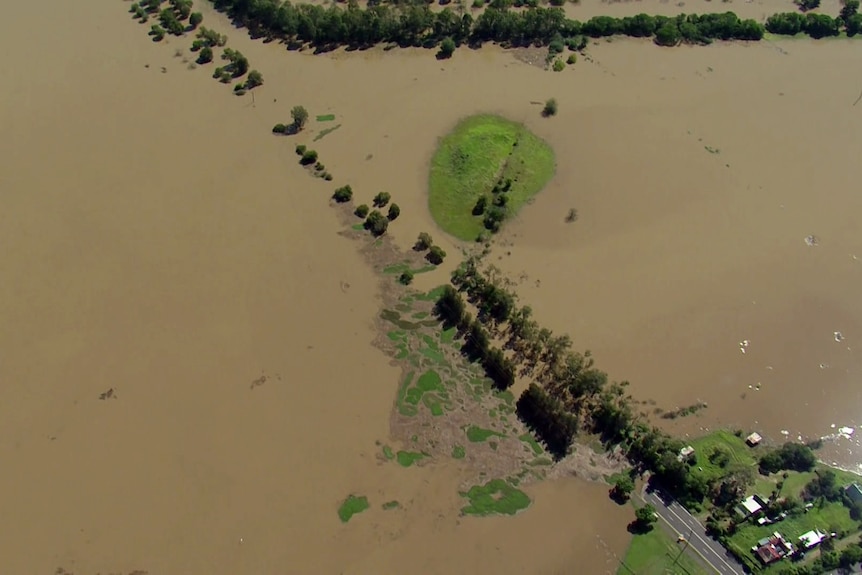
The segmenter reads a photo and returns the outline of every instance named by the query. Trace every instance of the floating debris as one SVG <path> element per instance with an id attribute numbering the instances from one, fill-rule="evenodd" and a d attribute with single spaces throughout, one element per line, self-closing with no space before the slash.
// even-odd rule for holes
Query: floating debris
<path id="1" fill-rule="evenodd" d="M 789 431 L 785 430 L 781 430 L 780 433 L 785 436 L 787 436 L 789 435 Z"/>
<path id="2" fill-rule="evenodd" d="M 826 369 L 830 367 L 829 364 L 824 363 L 820 363 L 819 366 L 820 369 Z M 833 426 L 831 427 L 834 427 L 834 423 Z"/>
<path id="3" fill-rule="evenodd" d="M 746 353 L 746 348 L 748 348 L 750 344 L 750 341 L 746 339 L 739 342 L 740 351 L 744 354 Z"/>
<path id="4" fill-rule="evenodd" d="M 840 342 L 844 340 L 844 338 L 843 334 L 839 331 L 834 331 L 833 334 L 834 339 L 836 342 Z"/>
<path id="5" fill-rule="evenodd" d="M 814 247 L 818 245 L 819 243 L 819 239 L 817 236 L 813 235 L 808 235 L 810 236 L 806 236 L 804 240 L 806 244 L 810 247 Z"/>

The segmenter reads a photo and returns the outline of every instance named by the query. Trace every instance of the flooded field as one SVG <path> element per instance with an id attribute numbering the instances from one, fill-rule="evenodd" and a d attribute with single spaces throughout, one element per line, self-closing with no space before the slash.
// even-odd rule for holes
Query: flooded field
<path id="1" fill-rule="evenodd" d="M 424 50 L 336 53 L 318 57 L 251 40 L 204 6 L 205 25 L 220 29 L 265 77 L 265 85 L 241 99 L 191 62 L 190 37 L 153 43 L 122 1 L 77 5 L 53 1 L 8 7 L 0 27 L 0 46 L 19 55 L 2 63 L 0 235 L 5 280 L 0 288 L 0 454 L 5 464 L 0 511 L 16 520 L 0 543 L 3 573 L 52 573 L 59 567 L 77 575 L 140 570 L 161 574 L 385 571 L 559 573 L 576 565 L 590 573 L 613 573 L 627 542 L 630 511 L 606 500 L 606 487 L 574 479 L 549 480 L 525 487 L 534 504 L 516 517 L 459 517 L 465 463 L 450 459 L 407 468 L 380 459 L 401 374 L 374 344 L 381 305 L 377 279 L 327 203 L 334 186 L 349 184 L 364 197 L 388 190 L 403 212 L 389 233 L 405 249 L 425 230 L 452 255 L 460 246 L 436 231 L 427 208 L 427 166 L 438 140 L 464 115 L 492 111 L 522 122 L 554 147 L 559 166 L 554 181 L 506 230 L 493 254 L 499 266 L 521 282 L 520 296 L 551 329 L 570 332 L 578 348 L 590 348 L 612 377 L 631 380 L 634 395 L 666 409 L 705 400 L 710 408 L 670 424 L 683 433 L 723 424 L 755 428 L 772 437 L 823 435 L 857 423 L 859 356 L 855 350 L 862 314 L 858 298 L 862 245 L 853 221 L 862 201 L 854 190 L 862 79 L 851 74 L 854 49 L 848 41 L 795 41 L 666 50 L 632 40 L 595 43 L 591 59 L 554 75 L 491 46 L 440 62 Z M 269 131 L 299 103 L 333 121 L 314 122 L 298 137 L 274 137 Z M 296 164 L 295 143 L 314 145 L 334 181 L 313 178 Z M 366 495 L 371 508 L 344 524 L 336 512 L 349 494 Z M 585 4 L 569 11 L 660 11 L 661 3 Z M 416 277 L 421 291 L 445 281 L 455 256 L 437 270 Z M 559 101 L 559 116 L 543 119 L 538 104 L 551 96 Z M 857 462 L 846 440 L 832 454 L 848 465 Z M 568 209 L 578 209 L 578 221 L 565 223 Z"/>

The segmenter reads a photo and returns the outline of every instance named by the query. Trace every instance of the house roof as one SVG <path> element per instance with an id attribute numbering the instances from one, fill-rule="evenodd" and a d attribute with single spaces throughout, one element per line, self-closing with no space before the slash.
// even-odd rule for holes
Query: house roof
<path id="1" fill-rule="evenodd" d="M 749 514 L 753 514 L 761 510 L 762 508 L 761 504 L 757 501 L 755 496 L 750 496 L 742 501 L 741 505 L 745 510 Z"/>
<path id="2" fill-rule="evenodd" d="M 850 498 L 855 501 L 859 501 L 862 500 L 862 489 L 857 483 L 853 483 L 845 487 L 845 491 Z"/>
<path id="3" fill-rule="evenodd" d="M 818 530 L 813 530 L 803 534 L 799 538 L 800 545 L 806 548 L 812 547 L 820 543 L 826 536 L 826 535 Z"/>

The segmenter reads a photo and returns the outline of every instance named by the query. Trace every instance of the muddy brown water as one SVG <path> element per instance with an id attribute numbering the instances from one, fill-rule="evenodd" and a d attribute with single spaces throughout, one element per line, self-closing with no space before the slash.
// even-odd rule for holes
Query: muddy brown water
<path id="1" fill-rule="evenodd" d="M 2 62 L 0 236 L 3 279 L 0 289 L 0 451 L 0 511 L 7 520 L 0 543 L 0 572 L 14 574 L 52 573 L 60 567 L 76 575 L 143 570 L 153 574 L 451 572 L 558 573 L 578 564 L 595 573 L 613 573 L 628 540 L 629 509 L 608 502 L 604 486 L 567 478 L 527 487 L 535 506 L 514 518 L 458 518 L 461 469 L 453 462 L 408 469 L 379 462 L 377 441 L 385 441 L 399 373 L 371 343 L 379 307 L 376 278 L 348 240 L 338 235 L 339 221 L 326 199 L 335 185 L 350 183 L 369 198 L 382 188 L 391 191 L 404 212 L 391 232 L 403 245 L 432 224 L 424 203 L 426 163 L 438 138 L 459 116 L 490 106 L 477 91 L 458 93 L 480 69 L 502 89 L 510 72 L 550 80 L 493 49 L 472 54 L 446 67 L 425 52 L 315 58 L 250 41 L 208 10 L 206 24 L 221 29 L 267 78 L 254 100 L 235 97 L 204 69 L 192 70 L 173 52 L 190 44 L 189 38 L 153 44 L 145 27 L 130 21 L 125 2 L 76 4 L 54 1 L 10 5 L 0 26 L 0 47 L 19 55 Z M 275 139 L 269 129 L 301 102 L 314 114 L 333 112 L 343 127 L 311 145 L 316 129 L 303 136 L 337 177 L 331 184 L 312 178 L 297 166 L 291 138 Z M 335 512 L 350 493 L 367 495 L 373 507 L 344 525 Z M 506 96 L 497 109 L 511 112 L 520 100 Z M 379 505 L 395 498 L 405 509 L 385 512 Z M 443 270 L 419 282 L 444 282 Z M 524 118 L 534 113 L 520 93 Z"/>

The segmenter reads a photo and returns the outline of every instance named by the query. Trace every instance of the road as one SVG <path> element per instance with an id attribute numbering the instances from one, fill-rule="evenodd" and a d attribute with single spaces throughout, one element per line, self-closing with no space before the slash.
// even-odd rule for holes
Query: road
<path id="1" fill-rule="evenodd" d="M 686 537 L 690 547 L 695 551 L 718 573 L 722 575 L 745 575 L 745 571 L 735 558 L 730 555 L 721 544 L 707 536 L 705 528 L 680 504 L 656 491 L 645 490 L 642 494 L 643 499 L 655 508 L 660 518 L 671 526 L 677 533 Z"/>

